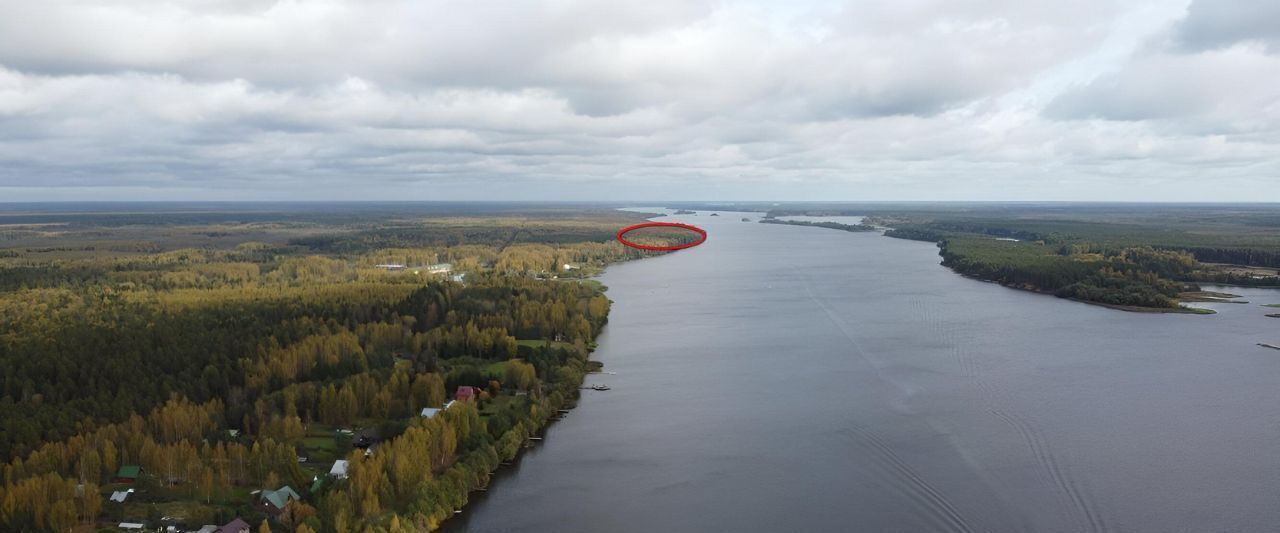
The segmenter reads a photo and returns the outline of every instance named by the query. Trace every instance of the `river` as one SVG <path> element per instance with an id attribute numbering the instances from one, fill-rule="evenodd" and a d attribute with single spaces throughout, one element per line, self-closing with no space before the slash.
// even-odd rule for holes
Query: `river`
<path id="1" fill-rule="evenodd" d="M 752 223 L 759 214 L 702 212 L 659 219 L 691 222 L 709 231 L 705 245 L 665 256 L 612 266 L 601 278 L 615 303 L 595 356 L 611 374 L 588 375 L 588 384 L 608 384 L 608 392 L 585 391 L 581 404 L 469 505 L 446 530 L 487 532 L 873 531 L 877 532 L 974 531 L 1280 531 L 1280 351 L 1257 347 L 1258 342 L 1280 343 L 1280 323 L 1257 304 L 1280 302 L 1280 292 L 1220 288 L 1246 297 L 1251 304 L 1210 304 L 1218 315 L 1141 314 L 1111 310 L 966 279 L 942 267 L 932 244 L 829 229 Z"/>

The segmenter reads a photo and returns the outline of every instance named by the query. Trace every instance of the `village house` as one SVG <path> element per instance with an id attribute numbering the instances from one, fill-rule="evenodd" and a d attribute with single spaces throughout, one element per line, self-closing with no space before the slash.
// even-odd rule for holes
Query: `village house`
<path id="1" fill-rule="evenodd" d="M 346 479 L 348 475 L 348 468 L 349 464 L 347 460 L 336 460 L 333 465 L 328 475 L 333 478 L 338 479 Z"/>
<path id="2" fill-rule="evenodd" d="M 440 263 L 438 264 L 433 264 L 426 267 L 426 270 L 431 274 L 443 274 L 451 272 L 453 268 L 451 263 Z"/>
<path id="3" fill-rule="evenodd" d="M 267 513 L 274 515 L 281 513 L 292 502 L 301 500 L 301 496 L 288 485 L 276 490 L 267 490 L 261 491 L 258 498 L 259 506 Z"/>
<path id="4" fill-rule="evenodd" d="M 466 401 L 478 399 L 478 391 L 475 387 L 469 386 L 459 386 L 455 392 L 454 401 Z"/>
<path id="5" fill-rule="evenodd" d="M 238 517 L 217 529 L 217 533 L 250 533 L 252 530 L 250 525 L 242 519 Z"/>
<path id="6" fill-rule="evenodd" d="M 135 482 L 141 473 L 141 467 L 137 465 L 122 465 L 118 470 L 115 476 L 112 480 L 115 483 L 131 483 Z"/>

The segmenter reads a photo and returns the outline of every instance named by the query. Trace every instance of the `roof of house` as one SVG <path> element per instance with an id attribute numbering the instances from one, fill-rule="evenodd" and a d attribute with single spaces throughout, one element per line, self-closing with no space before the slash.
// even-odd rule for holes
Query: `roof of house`
<path id="1" fill-rule="evenodd" d="M 219 528 L 219 533 L 239 533 L 243 531 L 250 531 L 251 529 L 250 525 L 241 518 L 237 518 Z"/>
<path id="2" fill-rule="evenodd" d="M 349 464 L 347 460 L 336 460 L 333 465 L 328 475 L 334 476 L 338 476 L 343 477 L 347 476 L 347 472 Z"/>
<path id="3" fill-rule="evenodd" d="M 302 498 L 288 485 L 276 490 L 269 490 L 261 492 L 261 497 L 266 500 L 278 509 L 284 509 L 291 500 L 299 500 Z"/>
<path id="4" fill-rule="evenodd" d="M 117 527 L 121 529 L 143 529 L 146 524 L 138 523 L 120 522 Z"/>
<path id="5" fill-rule="evenodd" d="M 122 503 L 126 501 L 127 498 L 130 493 L 127 491 L 113 491 L 112 495 L 110 496 L 109 500 Z"/>
<path id="6" fill-rule="evenodd" d="M 421 416 L 424 417 L 429 418 L 434 416 L 444 410 L 441 408 L 436 408 L 424 407 L 421 411 Z"/>
<path id="7" fill-rule="evenodd" d="M 464 400 L 472 398 L 476 396 L 476 391 L 474 387 L 468 386 L 459 386 L 455 393 L 455 400 Z"/>
<path id="8" fill-rule="evenodd" d="M 204 525 L 194 533 L 217 533 L 220 528 L 215 525 Z"/>
<path id="9" fill-rule="evenodd" d="M 137 478 L 140 473 L 140 466 L 136 465 L 122 465 L 117 472 L 116 477 L 121 478 Z"/>
<path id="10" fill-rule="evenodd" d="M 309 488 L 309 492 L 314 495 L 321 487 L 323 483 L 323 478 L 316 476 L 313 481 Z"/>

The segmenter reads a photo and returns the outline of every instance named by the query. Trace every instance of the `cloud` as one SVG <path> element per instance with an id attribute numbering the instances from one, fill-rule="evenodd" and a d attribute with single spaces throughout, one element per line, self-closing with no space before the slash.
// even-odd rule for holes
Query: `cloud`
<path id="1" fill-rule="evenodd" d="M 1259 43 L 1274 53 L 1280 50 L 1280 3 L 1249 0 L 1195 0 L 1189 5 L 1187 17 L 1174 29 L 1174 42 L 1186 50 L 1199 51 L 1230 47 L 1239 43 Z"/>
<path id="2" fill-rule="evenodd" d="M 355 199 L 699 197 L 703 198 L 996 199 L 1198 199 L 1208 179 L 1251 184 L 1276 193 L 1278 65 L 1264 26 L 1233 23 L 1266 17 L 1271 10 L 1233 1 L 1227 10 L 1197 1 L 1038 3 L 1007 0 L 814 3 L 652 1 L 404 2 L 386 0 L 67 1 L 0 3 L 0 194 L 19 199 L 68 198 Z M 1154 182 L 1167 197 L 1150 197 Z"/>

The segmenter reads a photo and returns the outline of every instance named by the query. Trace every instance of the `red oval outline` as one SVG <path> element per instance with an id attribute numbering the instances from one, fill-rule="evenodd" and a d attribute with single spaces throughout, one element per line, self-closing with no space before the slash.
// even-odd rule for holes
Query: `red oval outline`
<path id="1" fill-rule="evenodd" d="M 669 222 L 647 222 L 626 227 L 622 229 L 617 233 L 616 237 L 618 241 L 627 246 L 643 250 L 660 251 L 672 251 L 690 248 L 704 243 L 707 239 L 707 232 L 700 228 L 688 224 Z M 699 240 L 689 243 L 667 246 L 655 246 L 638 244 L 627 240 L 622 236 L 631 231 L 648 227 L 674 227 L 694 231 L 702 236 Z"/>

